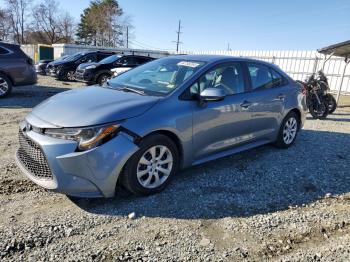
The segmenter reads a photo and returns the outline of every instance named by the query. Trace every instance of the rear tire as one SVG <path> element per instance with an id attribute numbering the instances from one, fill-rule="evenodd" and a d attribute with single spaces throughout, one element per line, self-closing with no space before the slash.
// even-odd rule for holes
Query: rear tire
<path id="1" fill-rule="evenodd" d="M 12 84 L 8 77 L 5 75 L 1 73 L 0 74 L 0 98 L 3 98 L 9 95 L 12 91 Z"/>
<path id="2" fill-rule="evenodd" d="M 128 191 L 136 195 L 142 196 L 157 193 L 163 190 L 169 182 L 173 175 L 177 172 L 179 164 L 179 154 L 176 145 L 171 139 L 164 135 L 160 134 L 156 134 L 145 138 L 141 142 L 139 146 L 140 148 L 127 162 L 121 175 L 121 183 Z"/>
<path id="3" fill-rule="evenodd" d="M 300 121 L 299 117 L 295 112 L 291 111 L 287 115 L 282 122 L 278 135 L 276 142 L 275 140 L 275 145 L 280 148 L 287 148 L 291 146 L 295 141 L 300 127 Z"/>

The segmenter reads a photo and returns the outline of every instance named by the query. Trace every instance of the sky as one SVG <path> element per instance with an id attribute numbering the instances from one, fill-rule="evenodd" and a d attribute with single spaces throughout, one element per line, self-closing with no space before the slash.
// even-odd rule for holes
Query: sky
<path id="1" fill-rule="evenodd" d="M 179 49 L 188 51 L 193 50 L 227 50 L 229 43 L 231 50 L 313 50 L 343 41 L 350 40 L 350 0 L 229 0 L 118 0 L 126 15 L 131 17 L 133 27 L 133 47 L 138 48 L 143 47 L 153 49 L 175 49 L 176 32 L 180 18 L 182 25 L 180 39 L 182 43 Z M 69 11 L 79 22 L 79 17 L 82 12 L 89 4 L 90 0 L 58 0 L 60 8 Z M 0 0 L 0 6 L 3 6 L 4 0 Z"/>

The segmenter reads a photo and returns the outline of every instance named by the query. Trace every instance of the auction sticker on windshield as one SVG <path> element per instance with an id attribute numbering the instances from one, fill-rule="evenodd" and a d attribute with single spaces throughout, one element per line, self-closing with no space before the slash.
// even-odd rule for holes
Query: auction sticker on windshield
<path id="1" fill-rule="evenodd" d="M 201 65 L 200 63 L 186 61 L 182 61 L 177 64 L 179 66 L 184 66 L 188 67 L 195 68 Z"/>

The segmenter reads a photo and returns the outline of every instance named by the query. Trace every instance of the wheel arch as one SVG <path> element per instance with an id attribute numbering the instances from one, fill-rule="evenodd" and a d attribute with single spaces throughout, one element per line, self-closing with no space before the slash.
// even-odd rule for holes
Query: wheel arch
<path id="1" fill-rule="evenodd" d="M 95 78 L 96 82 L 101 76 L 105 74 L 111 76 L 113 75 L 110 71 L 106 70 L 102 70 L 104 71 L 100 71 L 96 74 Z"/>
<path id="2" fill-rule="evenodd" d="M 153 131 L 142 138 L 143 139 L 152 135 L 157 134 L 161 134 L 171 139 L 175 144 L 178 150 L 179 156 L 179 165 L 181 169 L 183 163 L 183 159 L 184 153 L 180 138 L 173 132 L 168 130 L 163 130 L 163 129 L 161 130 L 157 130 Z"/>
<path id="3" fill-rule="evenodd" d="M 301 120 L 302 122 L 301 116 L 302 118 L 301 113 L 301 112 L 298 108 L 294 108 L 290 110 L 287 114 L 287 116 L 290 112 L 294 112 L 298 117 L 298 128 L 301 129 Z"/>
<path id="4" fill-rule="evenodd" d="M 15 85 L 15 83 L 11 76 L 4 71 L 0 69 L 0 74 L 2 74 L 8 78 L 13 86 Z"/>

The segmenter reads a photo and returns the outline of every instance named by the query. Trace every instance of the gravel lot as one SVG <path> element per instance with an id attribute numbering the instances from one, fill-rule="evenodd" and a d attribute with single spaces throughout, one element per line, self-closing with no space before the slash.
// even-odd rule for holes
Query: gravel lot
<path id="1" fill-rule="evenodd" d="M 32 107 L 48 97 L 64 90 L 82 86 L 78 83 L 62 83 L 48 77 L 39 77 L 39 85 L 15 88 L 11 97 L 0 100 L 0 136 L 2 140 L 0 147 L 0 261 L 86 261 L 214 261 L 350 261 L 350 108 L 343 107 L 324 121 L 309 119 L 293 147 L 287 150 L 266 146 L 185 170 L 178 175 L 164 192 L 150 197 L 138 198 L 122 194 L 113 199 L 73 199 L 46 191 L 25 179 L 16 166 L 13 158 L 17 145 L 18 123 Z"/>

